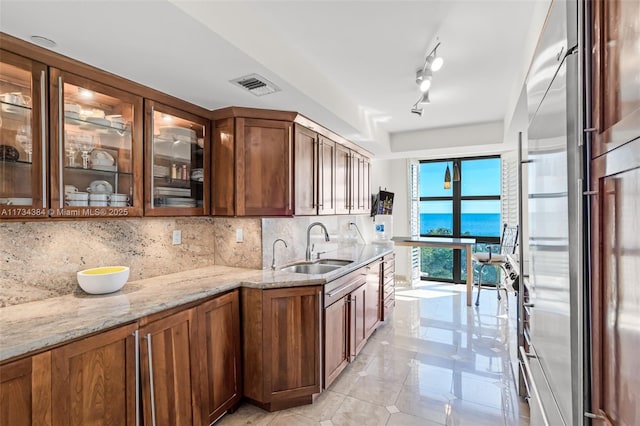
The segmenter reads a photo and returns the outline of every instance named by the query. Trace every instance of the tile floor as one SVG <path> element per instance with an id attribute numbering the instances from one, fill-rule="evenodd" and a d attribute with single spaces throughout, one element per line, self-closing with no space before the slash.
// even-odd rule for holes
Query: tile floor
<path id="1" fill-rule="evenodd" d="M 383 425 L 422 426 L 453 425 L 494 426 L 529 425 L 527 405 L 518 398 L 509 358 L 510 346 L 515 345 L 514 336 L 515 299 L 510 296 L 511 313 L 504 300 L 498 302 L 494 291 L 482 291 L 479 308 L 465 306 L 465 286 L 427 282 L 423 281 L 412 288 L 397 288 L 395 313 L 391 321 L 376 330 L 356 360 L 345 369 L 339 378 L 310 405 L 269 413 L 244 402 L 235 413 L 224 416 L 215 426 L 247 425 L 292 426 Z"/>

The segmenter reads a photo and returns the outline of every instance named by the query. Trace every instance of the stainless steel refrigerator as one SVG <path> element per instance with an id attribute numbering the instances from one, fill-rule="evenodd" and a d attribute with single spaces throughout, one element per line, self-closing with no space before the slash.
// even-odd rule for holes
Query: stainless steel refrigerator
<path id="1" fill-rule="evenodd" d="M 584 285 L 584 239 L 583 175 L 581 63 L 582 55 L 578 41 L 581 27 L 577 2 L 555 0 L 552 4 L 535 54 L 527 81 L 527 96 L 530 119 L 527 132 L 526 165 L 528 185 L 525 189 L 528 200 L 528 235 L 529 259 L 528 295 L 525 306 L 529 315 L 526 333 L 528 343 L 521 353 L 530 396 L 531 425 L 570 425 L 583 423 Z"/>

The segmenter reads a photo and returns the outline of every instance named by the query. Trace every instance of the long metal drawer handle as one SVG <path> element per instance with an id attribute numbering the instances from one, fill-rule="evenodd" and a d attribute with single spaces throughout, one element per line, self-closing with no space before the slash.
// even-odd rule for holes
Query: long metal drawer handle
<path id="1" fill-rule="evenodd" d="M 152 423 L 153 426 L 156 426 L 155 405 L 154 385 L 153 380 L 153 373 L 152 350 L 152 346 L 151 335 L 149 332 L 146 336 L 147 342 L 148 352 L 149 374 L 150 392 Z"/>
<path id="2" fill-rule="evenodd" d="M 58 173 L 60 174 L 59 179 L 59 191 L 58 195 L 59 201 L 59 207 L 61 210 L 64 206 L 64 162 L 63 164 L 64 156 L 64 146 L 65 142 L 64 137 L 64 120 L 63 122 L 64 112 L 63 83 L 62 76 L 58 76 L 58 118 L 59 122 L 58 135 L 58 154 L 59 158 L 58 163 L 59 169 Z"/>
<path id="3" fill-rule="evenodd" d="M 543 419 L 545 425 L 548 426 L 550 425 L 539 393 L 532 374 L 528 359 L 537 357 L 533 354 L 527 353 L 524 348 L 525 347 L 520 346 L 519 349 L 524 366 L 526 371 L 526 375 L 533 379 L 529 381 L 530 386 L 530 390 L 532 390 L 536 400 L 539 406 Z"/>
<path id="4" fill-rule="evenodd" d="M 42 178 L 42 202 L 43 208 L 47 209 L 47 200 L 48 196 L 47 191 L 47 180 L 48 168 L 46 167 L 47 163 L 47 145 L 46 134 L 47 136 L 46 127 L 46 101 L 45 103 L 46 95 L 45 82 L 46 78 L 44 69 L 43 71 L 42 69 L 40 79 L 40 84 L 41 128 L 41 156 Z"/>
<path id="5" fill-rule="evenodd" d="M 135 406 L 136 420 L 135 422 L 136 426 L 139 426 L 140 418 L 140 362 L 139 355 L 140 357 L 139 336 L 139 330 L 135 330 L 133 334 L 135 341 L 134 340 L 135 354 L 135 373 L 136 377 L 135 382 Z"/>

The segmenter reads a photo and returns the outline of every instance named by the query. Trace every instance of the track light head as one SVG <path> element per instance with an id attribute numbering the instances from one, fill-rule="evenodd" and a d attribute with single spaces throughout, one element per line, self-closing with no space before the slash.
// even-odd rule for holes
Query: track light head
<path id="1" fill-rule="evenodd" d="M 418 102 L 419 105 L 423 105 L 431 103 L 430 102 L 429 95 L 429 91 L 426 91 L 421 97 L 419 101 Z"/>
<path id="2" fill-rule="evenodd" d="M 423 93 L 429 90 L 430 86 L 431 86 L 432 74 L 431 70 L 422 68 L 417 70 L 416 75 L 416 82 L 419 86 L 420 89 Z"/>
<path id="3" fill-rule="evenodd" d="M 422 116 L 423 114 L 423 108 L 420 108 L 416 106 L 418 105 L 414 105 L 411 110 L 411 112 L 419 116 Z"/>

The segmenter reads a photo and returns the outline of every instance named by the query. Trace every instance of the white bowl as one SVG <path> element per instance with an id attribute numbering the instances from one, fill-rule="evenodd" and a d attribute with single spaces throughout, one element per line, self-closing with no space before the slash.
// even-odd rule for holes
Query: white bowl
<path id="1" fill-rule="evenodd" d="M 93 268 L 77 272 L 77 279 L 80 286 L 84 291 L 90 294 L 105 294 L 114 292 L 120 290 L 128 280 L 130 268 L 125 266 L 108 266 L 104 267 Z"/>

